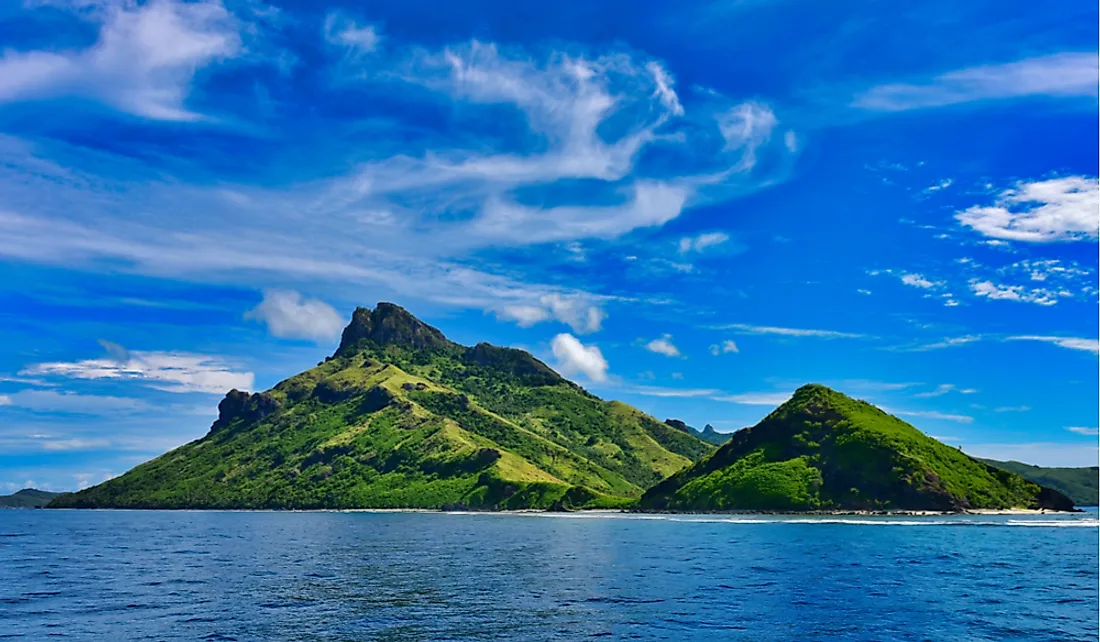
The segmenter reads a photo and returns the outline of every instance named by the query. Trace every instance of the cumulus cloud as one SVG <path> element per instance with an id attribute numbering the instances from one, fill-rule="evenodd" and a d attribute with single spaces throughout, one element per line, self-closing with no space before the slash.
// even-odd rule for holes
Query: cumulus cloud
<path id="1" fill-rule="evenodd" d="M 87 98 L 103 102 L 123 112 L 155 120 L 185 121 L 199 119 L 200 115 L 186 109 L 184 105 L 193 77 L 198 70 L 217 61 L 238 55 L 242 49 L 237 22 L 218 1 L 176 2 L 172 0 L 160 0 L 142 5 L 134 3 L 112 3 L 89 15 L 102 20 L 97 41 L 87 49 L 72 52 L 44 51 L 19 52 L 7 50 L 0 59 L 0 102 L 36 100 L 67 96 Z"/>
<path id="2" fill-rule="evenodd" d="M 233 388 L 250 391 L 254 382 L 254 373 L 237 371 L 221 359 L 212 356 L 188 353 L 147 351 L 128 351 L 124 360 L 109 358 L 92 359 L 73 362 L 51 362 L 36 364 L 25 369 L 19 374 L 62 377 L 86 380 L 134 380 L 154 389 L 176 393 L 198 392 L 216 394 L 222 394 Z"/>
<path id="3" fill-rule="evenodd" d="M 496 312 L 498 318 L 516 322 L 521 327 L 529 327 L 545 321 L 555 320 L 568 325 L 579 334 L 586 334 L 599 331 L 606 315 L 601 307 L 590 302 L 588 298 L 580 296 L 571 296 L 555 293 L 540 296 L 537 304 L 521 304 L 506 306 Z"/>
<path id="4" fill-rule="evenodd" d="M 1033 182 L 1023 182 L 1000 193 L 992 206 L 973 206 L 957 213 L 955 217 L 962 224 L 985 236 L 998 240 L 1039 243 L 1085 241 L 1095 241 L 1098 237 L 1098 222 L 1097 213 L 1100 209 L 1100 188 L 1096 177 L 1071 176 Z"/>
<path id="5" fill-rule="evenodd" d="M 703 233 L 693 237 L 685 237 L 680 239 L 679 244 L 679 253 L 684 254 L 691 252 L 701 253 L 708 248 L 720 245 L 729 240 L 729 235 L 719 232 L 712 232 L 710 233 Z"/>
<path id="6" fill-rule="evenodd" d="M 328 341 L 339 337 L 346 320 L 330 305 L 317 299 L 306 299 L 299 292 L 284 290 L 270 289 L 265 291 L 262 302 L 255 308 L 246 313 L 245 317 L 265 323 L 275 337 L 308 339 L 318 341 Z"/>
<path id="7" fill-rule="evenodd" d="M 854 102 L 855 107 L 878 111 L 899 111 L 936 107 L 982 100 L 1038 96 L 1073 97 L 1096 97 L 1098 81 L 1098 59 L 1095 51 L 1047 55 L 999 65 L 985 65 L 954 71 L 937 76 L 926 82 L 915 84 L 888 84 L 875 87 L 858 96 Z"/>
<path id="8" fill-rule="evenodd" d="M 923 275 L 914 273 L 901 274 L 900 277 L 901 281 L 906 285 L 922 289 L 933 289 L 944 286 L 943 282 L 932 281 L 924 277 Z"/>
<path id="9" fill-rule="evenodd" d="M 1057 304 L 1059 293 L 1040 288 L 1028 288 L 1024 286 L 996 284 L 987 280 L 983 281 L 975 279 L 970 282 L 970 289 L 976 296 L 993 300 L 1003 300 L 1032 303 L 1043 306 L 1051 306 Z M 1067 296 L 1072 294 L 1067 291 Z"/>
<path id="10" fill-rule="evenodd" d="M 582 372 L 590 381 L 601 382 L 607 379 L 608 364 L 597 346 L 586 346 L 573 336 L 566 333 L 562 333 L 555 336 L 551 344 L 552 351 L 556 361 L 555 368 L 565 376 L 571 376 Z"/>
<path id="11" fill-rule="evenodd" d="M 644 346 L 646 350 L 669 357 L 681 357 L 680 351 L 671 341 L 673 335 L 665 334 L 661 338 L 654 339 L 648 342 Z"/>
<path id="12" fill-rule="evenodd" d="M 712 344 L 709 348 L 711 354 L 716 356 L 727 353 L 738 353 L 739 350 L 736 344 L 733 340 L 725 340 L 718 344 Z"/>

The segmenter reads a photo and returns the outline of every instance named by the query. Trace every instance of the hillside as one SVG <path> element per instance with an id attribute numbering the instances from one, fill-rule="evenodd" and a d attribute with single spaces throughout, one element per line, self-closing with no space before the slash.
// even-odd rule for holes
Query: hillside
<path id="1" fill-rule="evenodd" d="M 1003 509 L 1016 507 L 1072 510 L 1072 502 L 1056 491 L 1041 487 L 1013 473 L 989 466 L 927 436 L 909 424 L 865 402 L 858 401 L 820 385 L 806 385 L 754 427 L 736 432 L 729 442 L 712 455 L 647 491 L 638 505 L 645 510 L 758 510 L 795 511 L 845 509 L 885 509 L 955 511 L 971 508 Z"/>
<path id="2" fill-rule="evenodd" d="M 1015 461 L 1002 461 L 982 459 L 986 464 L 1018 474 L 1032 482 L 1057 490 L 1071 499 L 1076 506 L 1097 506 L 1100 502 L 1100 490 L 1097 483 L 1100 478 L 1100 467 L 1039 467 Z"/>
<path id="3" fill-rule="evenodd" d="M 524 351 L 482 343 L 470 348 L 456 344 L 397 305 L 381 303 L 373 310 L 357 308 L 335 354 L 314 368 L 290 378 L 261 394 L 230 391 L 219 405 L 219 417 L 205 437 L 167 453 L 105 483 L 56 500 L 50 507 L 226 508 L 434 508 L 463 506 L 483 509 L 616 506 L 635 501 L 645 489 L 714 451 L 714 447 L 621 403 L 603 401 L 570 382 Z"/>
<path id="4" fill-rule="evenodd" d="M 709 424 L 705 425 L 704 429 L 700 431 L 680 420 L 674 419 L 665 419 L 666 424 L 696 437 L 711 444 L 719 446 L 725 443 L 731 437 L 731 433 L 719 433 Z"/>
<path id="5" fill-rule="evenodd" d="M 37 508 L 44 507 L 53 499 L 64 494 L 27 488 L 9 495 L 0 496 L 0 508 Z"/>

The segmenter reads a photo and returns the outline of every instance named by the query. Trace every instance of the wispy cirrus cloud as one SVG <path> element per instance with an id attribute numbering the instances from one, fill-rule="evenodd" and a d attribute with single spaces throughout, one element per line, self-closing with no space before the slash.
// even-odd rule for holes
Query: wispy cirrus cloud
<path id="1" fill-rule="evenodd" d="M 222 359 L 213 356 L 179 352 L 139 351 L 127 351 L 116 344 L 104 342 L 109 357 L 71 362 L 44 362 L 27 367 L 20 374 L 59 377 L 84 380 L 111 380 L 134 381 L 153 389 L 178 393 L 198 392 L 216 394 L 223 394 L 233 388 L 250 391 L 254 383 L 254 373 L 236 370 Z"/>
<path id="2" fill-rule="evenodd" d="M 86 98 L 102 102 L 123 112 L 154 120 L 191 121 L 203 117 L 184 106 L 196 71 L 220 60 L 235 57 L 242 52 L 239 21 L 218 2 L 207 0 L 193 3 L 162 0 L 141 5 L 128 3 L 106 3 L 86 15 L 100 23 L 98 38 L 92 46 L 79 51 L 63 52 L 45 50 L 27 51 L 6 51 L 0 59 L 0 103 L 67 97 Z"/>
<path id="3" fill-rule="evenodd" d="M 987 100 L 1040 96 L 1093 98 L 1097 96 L 1098 72 L 1098 60 L 1096 52 L 1073 52 L 1038 57 L 1002 64 L 977 66 L 941 74 L 923 82 L 885 84 L 874 87 L 857 96 L 853 102 L 854 106 L 863 110 L 894 112 L 936 107 Z"/>
<path id="4" fill-rule="evenodd" d="M 831 339 L 850 339 L 867 338 L 868 335 L 856 333 L 844 332 L 830 330 L 764 326 L 745 324 L 725 324 L 713 326 L 714 329 L 729 330 L 744 334 L 755 335 L 775 335 L 793 337 L 811 337 Z"/>
<path id="5" fill-rule="evenodd" d="M 789 154 L 784 146 L 756 136 L 726 150 L 726 138 L 709 114 L 679 101 L 672 75 L 660 62 L 624 52 L 589 55 L 541 50 L 504 49 L 475 41 L 434 51 L 405 45 L 359 62 L 377 73 L 354 76 L 365 88 L 383 82 L 389 100 L 463 105 L 463 114 L 510 114 L 521 129 L 503 145 L 495 139 L 472 143 L 467 136 L 438 136 L 406 144 L 399 127 L 404 153 L 380 155 L 329 178 L 278 181 L 265 186 L 224 184 L 212 189 L 175 179 L 119 180 L 95 172 L 106 164 L 83 149 L 68 150 L 74 162 L 64 168 L 50 164 L 29 142 L 0 139 L 0 187 L 8 197 L 0 216 L 0 257 L 87 270 L 107 263 L 124 272 L 194 281 L 302 288 L 327 296 L 337 289 L 344 297 L 375 287 L 440 304 L 485 310 L 522 326 L 550 320 L 565 322 L 577 333 L 595 331 L 605 315 L 600 297 L 583 288 L 544 284 L 544 277 L 469 258 L 478 251 L 614 238 L 673 220 L 691 203 L 731 197 L 777 179 L 742 162 L 747 154 Z M 643 150 L 654 159 L 666 154 L 691 160 L 682 172 L 656 171 L 638 161 Z M 114 175 L 141 174 L 141 168 L 111 157 L 107 165 Z M 674 119 L 690 120 L 692 127 L 664 130 Z M 129 214 L 146 208 L 161 213 L 156 218 Z M 67 203 L 82 202 L 80 217 Z M 531 199 L 535 189 L 552 197 Z M 244 237 L 227 230 L 250 230 Z"/>
<path id="6" fill-rule="evenodd" d="M 791 398 L 793 392 L 750 392 L 746 393 L 716 395 L 709 398 L 715 401 L 745 405 L 777 406 L 783 404 Z"/>
<path id="7" fill-rule="evenodd" d="M 973 417 L 958 414 L 944 413 L 937 411 L 914 411 L 890 409 L 886 412 L 902 417 L 912 417 L 916 418 L 949 421 L 961 423 L 971 423 L 974 421 Z"/>
<path id="8" fill-rule="evenodd" d="M 1100 341 L 1093 339 L 1054 336 L 1036 335 L 1019 335 L 1017 336 L 1009 336 L 1004 340 L 1011 341 L 1033 341 L 1047 343 L 1063 348 L 1082 351 L 1090 352 L 1094 354 L 1100 354 Z"/>

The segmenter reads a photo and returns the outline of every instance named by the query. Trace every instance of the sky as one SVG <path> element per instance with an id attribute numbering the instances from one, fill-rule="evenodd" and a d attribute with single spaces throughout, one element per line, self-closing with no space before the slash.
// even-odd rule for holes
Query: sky
<path id="1" fill-rule="evenodd" d="M 333 4 L 244 1 L 27 0 L 0 5 L 0 343 L 0 492 L 31 486 L 66 491 L 97 483 L 206 433 L 228 389 L 263 390 L 331 355 L 354 307 L 396 302 L 464 345 L 483 341 L 526 349 L 603 398 L 622 400 L 654 415 L 729 432 L 755 423 L 803 383 L 819 382 L 874 403 L 969 454 L 1048 465 L 1098 464 L 1098 11 L 1095 3 L 996 1 L 897 3 L 760 0 L 577 3 L 427 2 Z"/>

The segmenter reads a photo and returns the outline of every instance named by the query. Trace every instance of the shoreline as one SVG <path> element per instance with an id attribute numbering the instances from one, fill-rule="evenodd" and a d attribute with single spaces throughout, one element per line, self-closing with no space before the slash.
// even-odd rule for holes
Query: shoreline
<path id="1" fill-rule="evenodd" d="M 539 509 L 495 510 L 416 508 L 314 508 L 294 509 L 272 508 L 184 508 L 122 507 L 94 508 L 63 507 L 53 508 L 18 508 L 18 510 L 48 510 L 55 511 L 76 510 L 99 511 L 226 512 L 297 513 L 428 513 L 470 515 L 684 515 L 745 516 L 826 517 L 909 517 L 982 516 L 1072 515 L 1088 512 L 1079 507 L 1072 511 L 1061 511 L 1050 509 L 966 509 L 958 511 L 911 510 L 845 510 L 787 511 L 749 510 L 706 511 L 665 511 L 630 509 L 582 509 L 562 511 Z"/>

